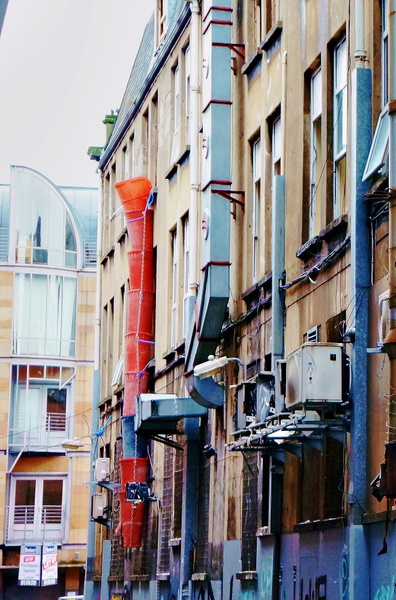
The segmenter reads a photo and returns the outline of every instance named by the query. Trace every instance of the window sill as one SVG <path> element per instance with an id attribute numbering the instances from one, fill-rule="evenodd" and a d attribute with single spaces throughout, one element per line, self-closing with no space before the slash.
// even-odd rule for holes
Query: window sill
<path id="1" fill-rule="evenodd" d="M 235 574 L 237 580 L 244 581 L 255 581 L 258 579 L 258 575 L 256 571 L 242 571 Z"/>
<path id="2" fill-rule="evenodd" d="M 208 579 L 208 574 L 203 572 L 204 573 L 193 573 L 191 576 L 192 581 L 207 581 Z"/>
<path id="3" fill-rule="evenodd" d="M 181 538 L 171 538 L 168 543 L 168 547 L 173 547 L 173 548 L 182 546 L 181 545 Z"/>
<path id="4" fill-rule="evenodd" d="M 248 59 L 247 61 L 241 69 L 241 73 L 244 75 L 249 75 L 260 62 L 261 64 L 262 58 L 262 51 L 263 50 L 259 49 L 251 55 Z"/>
<path id="5" fill-rule="evenodd" d="M 296 533 L 300 533 L 325 530 L 335 528 L 346 527 L 346 521 L 344 517 L 336 517 L 338 518 L 333 518 L 321 520 L 308 521 L 301 523 L 299 523 L 294 526 L 294 530 Z"/>
<path id="6" fill-rule="evenodd" d="M 302 245 L 296 252 L 296 257 L 305 262 L 313 265 L 319 261 L 336 247 L 341 242 L 345 239 L 348 225 L 348 215 L 342 215 L 330 223 L 315 236 Z"/>
<path id="7" fill-rule="evenodd" d="M 260 280 L 252 286 L 242 293 L 242 298 L 246 304 L 249 310 L 256 308 L 264 308 L 271 305 L 272 274 L 271 270 Z"/>
<path id="8" fill-rule="evenodd" d="M 272 535 L 271 531 L 270 531 L 268 526 L 263 526 L 258 529 L 256 533 L 256 537 L 264 537 Z"/>
<path id="9" fill-rule="evenodd" d="M 165 174 L 165 179 L 171 180 L 177 173 L 178 167 L 183 165 L 183 164 L 187 159 L 189 156 L 190 151 L 190 147 L 188 144 L 182 151 L 181 153 Z"/>
<path id="10" fill-rule="evenodd" d="M 267 52 L 271 50 L 274 45 L 280 40 L 282 32 L 283 26 L 282 21 L 278 21 L 274 23 L 274 24 L 268 32 L 262 43 L 260 47 L 263 50 Z"/>
<path id="11" fill-rule="evenodd" d="M 158 573 L 156 577 L 156 580 L 159 581 L 169 581 L 170 579 L 170 573 Z"/>

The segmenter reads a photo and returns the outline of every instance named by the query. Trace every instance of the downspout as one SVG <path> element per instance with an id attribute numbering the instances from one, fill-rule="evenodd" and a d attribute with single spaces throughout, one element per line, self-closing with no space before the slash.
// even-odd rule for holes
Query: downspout
<path id="1" fill-rule="evenodd" d="M 361 507 L 365 506 L 367 491 L 367 423 L 368 413 L 367 396 L 368 392 L 367 371 L 368 326 L 369 314 L 369 292 L 371 285 L 371 264 L 370 238 L 365 197 L 368 185 L 362 178 L 370 147 L 372 136 L 372 76 L 371 69 L 365 67 L 366 52 L 364 48 L 364 22 L 363 1 L 359 0 L 356 4 L 356 13 L 355 18 L 356 36 L 355 67 L 351 74 L 351 219 L 351 319 L 355 333 L 355 337 L 351 352 L 351 387 L 350 392 L 353 405 L 351 424 L 349 501 L 350 505 L 349 538 L 349 600 L 357 600 L 370 597 L 369 562 L 369 546 L 363 524 Z"/>
<path id="2" fill-rule="evenodd" d="M 197 275 L 197 253 L 198 231 L 198 207 L 199 185 L 199 127 L 200 93 L 199 76 L 200 72 L 199 63 L 199 33 L 200 9 L 198 0 L 193 0 L 191 6 L 191 14 L 190 59 L 190 75 L 191 109 L 190 148 L 190 199 L 189 216 L 190 226 L 189 271 L 188 276 L 189 300 L 188 315 L 190 323 L 193 312 L 193 303 L 196 297 L 198 288 Z"/>
<path id="3" fill-rule="evenodd" d="M 100 275 L 101 253 L 102 213 L 102 188 L 100 188 L 98 204 L 98 214 L 97 231 L 96 292 L 94 338 L 94 361 L 91 422 L 91 432 L 98 431 L 99 421 L 100 385 L 100 339 L 101 323 L 100 318 L 101 312 L 100 308 L 101 304 L 101 279 Z M 87 551 L 86 568 L 84 584 L 84 598 L 87 600 L 94 600 L 97 596 L 99 592 L 99 582 L 93 582 L 95 553 L 95 540 L 96 522 L 91 519 L 91 509 L 93 496 L 96 492 L 96 483 L 94 480 L 94 466 L 96 458 L 97 445 L 91 439 L 90 456 L 89 497 L 87 536 Z"/>
<path id="4" fill-rule="evenodd" d="M 395 414 L 396 390 L 396 193 L 396 78 L 396 0 L 389 0 L 389 92 L 390 96 L 389 104 L 389 187 L 391 191 L 389 205 L 389 294 L 390 328 L 385 340 L 384 348 L 390 359 L 389 409 L 389 441 L 395 441 L 396 421 Z"/>

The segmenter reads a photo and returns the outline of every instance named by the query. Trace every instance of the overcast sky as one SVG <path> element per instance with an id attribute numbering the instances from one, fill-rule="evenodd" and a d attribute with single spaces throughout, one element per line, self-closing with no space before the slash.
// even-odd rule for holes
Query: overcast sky
<path id="1" fill-rule="evenodd" d="M 154 7 L 154 0 L 9 0 L 0 43 L 0 183 L 10 183 L 10 164 L 23 165 L 37 170 L 58 185 L 85 186 L 98 186 L 97 162 L 89 160 L 87 153 L 88 146 L 103 146 L 105 141 L 105 126 L 102 122 L 105 115 L 119 107 L 144 28 Z"/>

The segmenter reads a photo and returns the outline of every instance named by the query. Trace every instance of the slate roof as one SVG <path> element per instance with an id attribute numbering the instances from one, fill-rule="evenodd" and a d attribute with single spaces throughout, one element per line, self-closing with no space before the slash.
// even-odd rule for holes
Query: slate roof
<path id="1" fill-rule="evenodd" d="M 166 35 L 159 47 L 155 49 L 155 15 L 153 14 L 146 27 L 131 72 L 123 97 L 117 119 L 111 135 L 99 161 L 99 168 L 103 169 L 120 142 L 123 136 L 139 109 L 156 76 L 180 34 L 189 20 L 191 15 L 190 4 L 185 0 L 168 0 L 168 27 Z"/>

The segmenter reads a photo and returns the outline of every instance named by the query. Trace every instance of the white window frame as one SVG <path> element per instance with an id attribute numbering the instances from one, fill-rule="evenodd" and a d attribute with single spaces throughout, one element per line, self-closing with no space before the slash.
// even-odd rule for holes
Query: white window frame
<path id="1" fill-rule="evenodd" d="M 188 145 L 190 144 L 191 129 L 191 56 L 190 45 L 187 45 L 184 51 L 184 57 L 185 77 L 184 76 L 185 85 L 185 144 Z"/>
<path id="2" fill-rule="evenodd" d="M 172 263 L 171 272 L 171 347 L 175 347 L 177 340 L 177 331 L 178 321 L 177 316 L 178 280 L 178 242 L 177 229 L 175 228 L 171 233 L 171 259 Z"/>
<path id="3" fill-rule="evenodd" d="M 334 124 L 333 128 L 334 176 L 333 211 L 333 218 L 339 217 L 341 208 L 341 193 L 343 160 L 346 154 L 347 133 L 347 51 L 346 38 L 343 38 L 334 49 L 334 82 L 333 105 Z"/>
<path id="4" fill-rule="evenodd" d="M 321 139 L 322 99 L 322 72 L 320 68 L 313 73 L 311 78 L 310 93 L 310 188 L 309 211 L 309 238 L 313 237 L 316 232 L 316 221 L 318 192 L 321 169 Z"/>
<path id="5" fill-rule="evenodd" d="M 252 272 L 253 283 L 257 283 L 259 272 L 260 232 L 261 210 L 261 138 L 259 138 L 252 143 L 252 183 L 253 187 L 252 210 L 252 225 L 253 247 L 253 274 Z"/>
<path id="6" fill-rule="evenodd" d="M 183 335 L 185 339 L 188 333 L 189 319 L 189 263 L 190 241 L 190 222 L 188 216 L 183 220 Z"/>
<path id="7" fill-rule="evenodd" d="M 67 526 L 68 515 L 66 511 L 67 503 L 68 482 L 67 475 L 61 474 L 26 473 L 26 474 L 10 475 L 9 504 L 8 511 L 6 543 L 21 543 L 38 541 L 64 543 Z M 32 480 L 36 482 L 35 491 L 35 500 L 34 505 L 16 507 L 16 486 L 18 481 L 27 481 Z M 62 504 L 50 508 L 43 505 L 44 482 L 49 480 L 62 482 Z"/>
<path id="8" fill-rule="evenodd" d="M 282 145 L 282 140 L 281 117 L 279 117 L 274 120 L 272 127 L 272 171 L 273 177 L 281 174 Z"/>
<path id="9" fill-rule="evenodd" d="M 171 165 L 177 160 L 180 152 L 180 106 L 181 102 L 180 75 L 180 67 L 178 63 L 174 67 L 172 71 L 173 77 L 173 136 L 171 154 Z"/>

